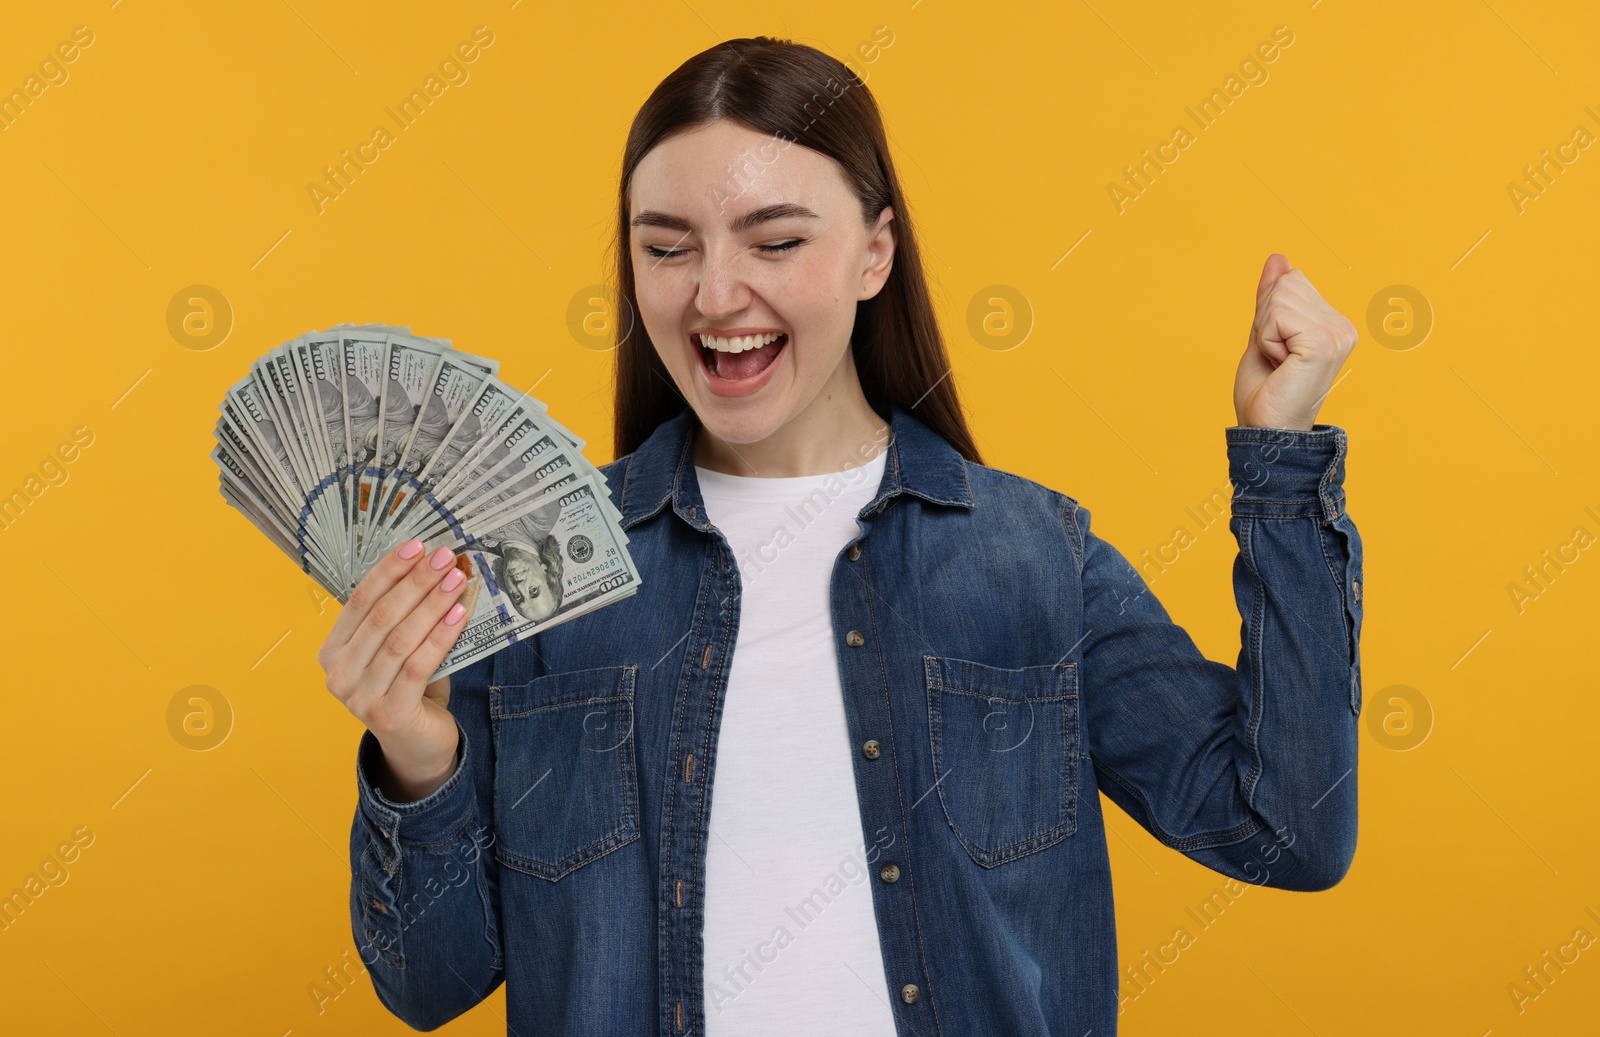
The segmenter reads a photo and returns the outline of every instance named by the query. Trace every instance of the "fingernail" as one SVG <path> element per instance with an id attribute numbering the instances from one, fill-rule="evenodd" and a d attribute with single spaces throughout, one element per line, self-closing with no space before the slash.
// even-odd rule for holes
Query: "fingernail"
<path id="1" fill-rule="evenodd" d="M 451 563 L 454 557 L 452 553 L 448 548 L 440 547 L 429 557 L 429 564 L 432 569 L 437 570 L 441 570 Z"/>
<path id="2" fill-rule="evenodd" d="M 423 545 L 420 539 L 413 538 L 409 540 L 398 549 L 398 556 L 403 559 L 413 559 L 422 551 Z"/>
<path id="3" fill-rule="evenodd" d="M 448 626 L 452 626 L 459 622 L 465 612 L 465 608 L 461 603 L 457 602 L 451 606 L 444 617 L 444 623 Z"/>
<path id="4" fill-rule="evenodd" d="M 454 590 L 461 584 L 465 578 L 459 568 L 454 568 L 448 573 L 447 573 L 441 582 L 442 591 L 449 592 Z"/>

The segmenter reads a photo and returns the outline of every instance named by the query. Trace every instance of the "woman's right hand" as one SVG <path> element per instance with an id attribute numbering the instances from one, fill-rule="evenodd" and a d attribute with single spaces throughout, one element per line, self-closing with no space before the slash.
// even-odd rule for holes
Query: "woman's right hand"
<path id="1" fill-rule="evenodd" d="M 318 661 L 325 671 L 327 688 L 373 735 L 381 745 L 387 774 L 373 776 L 386 796 L 398 802 L 415 802 L 438 788 L 455 770 L 459 734 L 455 719 L 448 709 L 449 676 L 427 685 L 426 680 L 441 665 L 465 627 L 464 610 L 456 601 L 467 582 L 445 546 L 424 555 L 421 542 L 414 538 L 389 553 L 358 582 L 318 652 Z"/>

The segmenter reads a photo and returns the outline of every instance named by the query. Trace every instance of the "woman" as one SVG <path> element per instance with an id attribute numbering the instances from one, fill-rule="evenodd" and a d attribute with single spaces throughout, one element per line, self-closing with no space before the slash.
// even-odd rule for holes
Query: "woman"
<path id="1" fill-rule="evenodd" d="M 404 544 L 362 580 L 319 653 L 332 692 L 364 723 L 351 842 L 353 930 L 382 1002 L 415 1028 L 435 1028 L 507 983 L 508 1030 L 525 1034 L 1114 1034 L 1119 1011 L 1115 927 L 1100 791 L 1167 845 L 1227 876 L 1286 889 L 1325 890 L 1346 874 L 1355 843 L 1361 546 L 1343 496 L 1344 431 L 1313 420 L 1356 334 L 1278 254 L 1263 269 L 1250 343 L 1236 375 L 1237 426 L 1226 429 L 1238 554 L 1232 581 L 1244 633 L 1238 669 L 1206 659 L 1074 498 L 982 464 L 964 420 L 876 107 L 846 67 L 811 48 L 761 38 L 726 42 L 684 63 L 647 100 L 627 138 L 620 195 L 616 283 L 644 326 L 617 343 L 616 460 L 603 468 L 644 581 L 633 597 L 538 634 L 424 689 L 461 629 L 448 553 Z"/>

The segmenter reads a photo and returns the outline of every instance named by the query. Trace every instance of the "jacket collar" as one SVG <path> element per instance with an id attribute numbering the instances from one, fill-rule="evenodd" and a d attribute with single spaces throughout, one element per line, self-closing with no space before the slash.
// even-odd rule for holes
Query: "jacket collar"
<path id="1" fill-rule="evenodd" d="M 659 424 L 632 455 L 626 467 L 621 496 L 622 527 L 625 531 L 671 503 L 673 511 L 695 528 L 703 531 L 709 528 L 693 460 L 693 433 L 699 424 L 693 410 L 686 406 L 679 414 Z M 898 404 L 891 404 L 890 433 L 884 475 L 876 496 L 859 512 L 858 518 L 886 508 L 889 500 L 902 493 L 910 493 L 933 503 L 971 508 L 974 502 L 963 456 L 945 439 Z"/>

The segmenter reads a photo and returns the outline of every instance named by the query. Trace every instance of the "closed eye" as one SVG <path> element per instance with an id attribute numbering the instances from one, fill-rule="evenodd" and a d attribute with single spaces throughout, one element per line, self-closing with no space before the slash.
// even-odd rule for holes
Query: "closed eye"
<path id="1" fill-rule="evenodd" d="M 771 254 L 785 252 L 805 243 L 809 239 L 801 238 L 797 238 L 774 244 L 756 246 L 760 251 Z M 650 245 L 644 245 L 644 250 L 649 257 L 657 259 L 671 259 L 687 252 L 687 249 L 667 249 Z"/>

